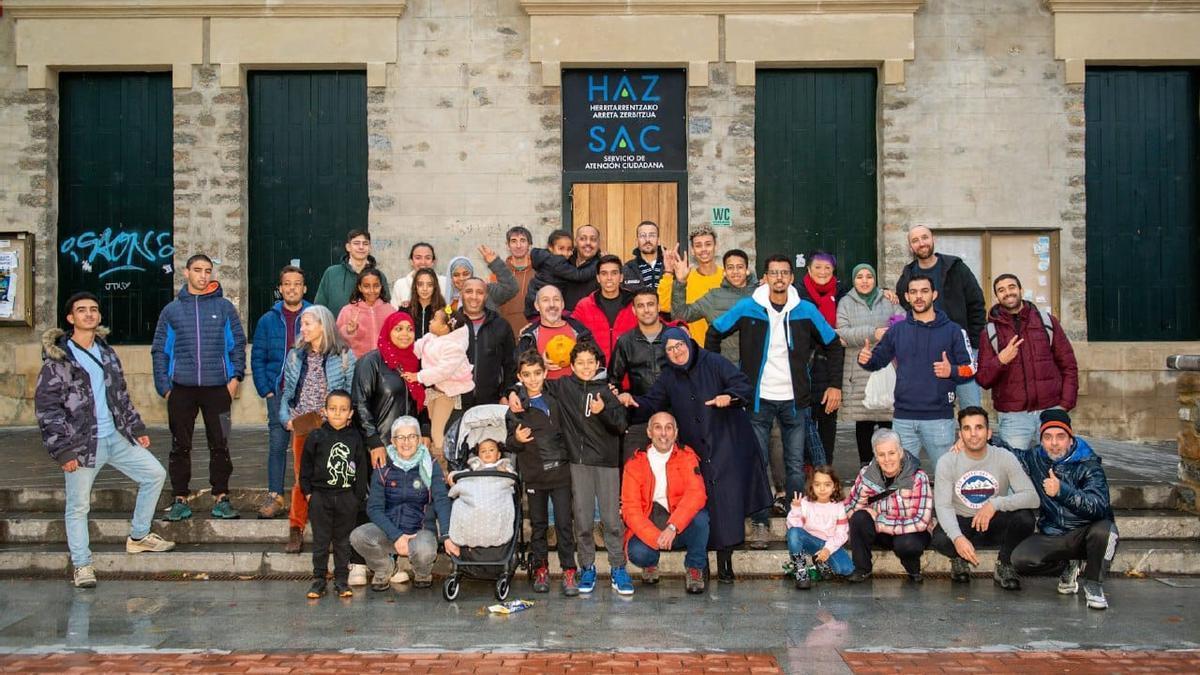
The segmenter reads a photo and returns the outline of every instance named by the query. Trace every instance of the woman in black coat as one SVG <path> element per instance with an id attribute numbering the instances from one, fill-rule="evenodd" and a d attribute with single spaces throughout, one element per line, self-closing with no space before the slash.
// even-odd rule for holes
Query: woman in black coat
<path id="1" fill-rule="evenodd" d="M 424 404 L 425 396 L 424 387 L 418 383 L 407 383 L 402 377 L 403 372 L 419 372 L 420 366 L 412 346 L 415 340 L 415 323 L 410 314 L 401 309 L 388 317 L 381 329 L 377 344 L 377 349 L 366 354 L 356 364 L 351 393 L 356 417 L 371 452 L 373 467 L 381 467 L 386 461 L 385 449 L 392 424 L 401 417 L 408 416 L 422 419 L 422 435 L 428 435 L 428 419 Z"/>
<path id="2" fill-rule="evenodd" d="M 645 396 L 621 395 L 622 404 L 633 407 L 634 421 L 645 421 L 654 413 L 666 410 L 675 415 L 679 430 L 679 442 L 692 448 L 701 459 L 700 469 L 705 481 L 710 519 L 709 549 L 718 551 L 718 575 L 720 582 L 731 583 L 734 579 L 731 561 L 732 549 L 745 541 L 745 517 L 771 506 L 772 498 L 766 471 L 745 406 L 753 397 L 753 387 L 739 369 L 718 354 L 700 349 L 685 330 L 672 327 L 663 333 L 669 364 Z"/>

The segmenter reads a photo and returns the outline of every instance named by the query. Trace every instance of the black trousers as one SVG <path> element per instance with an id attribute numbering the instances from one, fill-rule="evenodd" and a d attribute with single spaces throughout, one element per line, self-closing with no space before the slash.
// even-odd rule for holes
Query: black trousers
<path id="1" fill-rule="evenodd" d="M 999 511 L 994 514 L 986 531 L 980 532 L 971 527 L 971 518 L 956 516 L 959 527 L 963 535 L 977 548 L 988 546 L 999 546 L 999 561 L 1011 565 L 1011 556 L 1014 549 L 1033 533 L 1037 511 L 1032 509 L 1013 511 Z M 958 557 L 954 544 L 939 524 L 932 535 L 931 548 L 952 559 Z"/>
<path id="2" fill-rule="evenodd" d="M 647 447 L 650 441 L 647 434 L 648 424 L 644 423 L 630 425 L 622 439 L 621 464 L 622 468 L 637 450 Z"/>
<path id="3" fill-rule="evenodd" d="M 824 405 L 819 402 L 819 395 L 810 408 L 812 418 L 816 424 L 819 437 L 823 446 L 827 464 L 832 465 L 834 460 L 834 454 L 837 426 L 837 410 L 826 414 Z"/>
<path id="4" fill-rule="evenodd" d="M 526 489 L 531 527 L 530 552 L 531 570 L 535 570 L 548 562 L 548 552 L 549 503 L 553 502 L 556 536 L 556 548 L 561 569 L 571 569 L 576 567 L 575 556 L 575 537 L 573 527 L 573 504 L 571 487 L 569 485 L 549 490 L 545 489 Z"/>
<path id="5" fill-rule="evenodd" d="M 929 544 L 931 536 L 929 532 L 922 532 L 900 535 L 893 535 L 877 532 L 875 523 L 868 512 L 859 510 L 852 515 L 849 522 L 851 551 L 856 570 L 869 572 L 873 569 L 872 556 L 872 547 L 878 547 L 885 550 L 892 550 L 900 560 L 905 570 L 910 574 L 920 573 L 921 556 Z"/>
<path id="6" fill-rule="evenodd" d="M 1031 574 L 1051 574 L 1060 572 L 1065 562 L 1072 560 L 1087 560 L 1083 575 L 1085 579 L 1098 583 L 1103 581 L 1103 577 L 1114 558 L 1119 541 L 1118 529 L 1111 520 L 1100 520 L 1060 535 L 1033 534 L 1020 543 L 1012 553 L 1012 562 L 1019 572 Z"/>
<path id="7" fill-rule="evenodd" d="M 360 502 L 352 489 L 337 490 L 314 490 L 309 501 L 309 519 L 313 533 L 313 565 L 314 577 L 325 579 L 331 547 L 334 558 L 334 577 L 336 581 L 347 583 L 352 552 L 349 536 L 357 525 Z"/>
<path id="8" fill-rule="evenodd" d="M 859 460 L 862 465 L 868 464 L 874 459 L 873 450 L 871 443 L 871 438 L 876 429 L 881 428 L 892 428 L 892 423 L 889 421 L 855 421 L 855 432 L 856 442 Z"/>
<path id="9" fill-rule="evenodd" d="M 169 471 L 174 497 L 184 497 L 190 494 L 189 487 L 192 469 L 192 460 L 191 456 L 196 416 L 198 412 L 203 416 L 209 452 L 209 474 L 213 495 L 228 494 L 229 481 L 233 468 L 228 446 L 231 422 L 230 417 L 231 399 L 228 389 L 223 385 L 204 387 L 196 387 L 174 384 L 167 401 L 168 420 L 172 438 L 172 446 L 169 456 Z"/>

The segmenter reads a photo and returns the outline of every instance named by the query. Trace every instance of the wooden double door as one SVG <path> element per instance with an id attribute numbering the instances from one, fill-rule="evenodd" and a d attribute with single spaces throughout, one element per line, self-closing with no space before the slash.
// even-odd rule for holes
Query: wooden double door
<path id="1" fill-rule="evenodd" d="M 639 223 L 648 220 L 659 224 L 660 244 L 665 250 L 673 247 L 679 242 L 679 219 L 678 182 L 642 182 L 638 183 L 575 183 L 571 188 L 572 227 L 576 229 L 585 225 L 595 226 L 601 233 L 601 250 L 627 260 L 631 258 L 633 249 L 637 246 L 636 230 Z"/>

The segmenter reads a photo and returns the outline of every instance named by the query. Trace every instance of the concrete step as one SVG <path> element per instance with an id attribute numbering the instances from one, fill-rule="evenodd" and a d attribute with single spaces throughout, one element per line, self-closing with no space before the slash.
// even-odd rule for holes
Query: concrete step
<path id="1" fill-rule="evenodd" d="M 1176 509 L 1180 507 L 1178 488 L 1174 484 L 1158 482 L 1114 480 L 1110 482 L 1110 494 L 1114 509 Z M 65 491 L 60 488 L 0 488 L 0 514 L 28 511 L 54 512 L 63 510 L 65 502 Z M 91 507 L 93 511 L 129 512 L 133 509 L 137 491 L 131 487 L 97 488 L 92 491 Z M 232 488 L 229 496 L 236 508 L 243 512 L 244 517 L 253 517 L 268 491 L 261 488 Z M 192 494 L 191 501 L 193 510 L 208 510 L 212 504 L 211 494 L 206 490 Z M 167 508 L 172 500 L 167 486 L 160 498 L 159 508 Z"/>
<path id="2" fill-rule="evenodd" d="M 154 530 L 165 538 L 182 544 L 223 543 L 261 544 L 265 550 L 284 545 L 288 539 L 289 525 L 287 519 L 263 520 L 251 517 L 234 520 L 215 519 L 203 512 L 184 522 L 155 521 Z M 1116 514 L 1122 540 L 1159 539 L 1200 539 L 1200 517 L 1178 511 L 1160 510 L 1122 510 Z M 0 517 L 0 543 L 66 543 L 65 527 L 60 513 L 38 512 L 24 512 Z M 89 518 L 89 533 L 93 543 L 123 543 L 129 531 L 128 513 L 92 512 Z M 774 516 L 770 521 L 771 541 L 786 542 L 786 519 Z M 596 523 L 593 534 L 597 547 L 604 548 L 602 525 Z M 525 526 L 526 540 L 530 539 L 530 528 L 527 520 Z M 551 545 L 556 541 L 556 535 L 552 528 L 549 538 Z M 306 528 L 305 539 L 311 542 L 311 528 Z M 750 526 L 747 522 L 746 530 L 749 537 Z"/>
<path id="3" fill-rule="evenodd" d="M 261 546 L 241 544 L 206 545 L 182 545 L 170 553 L 126 554 L 120 545 L 103 544 L 94 546 L 94 564 L 99 574 L 188 578 L 201 574 L 220 578 L 239 577 L 249 578 L 284 575 L 303 576 L 311 573 L 311 556 L 307 554 L 294 555 L 262 550 Z M 1141 540 L 1121 543 L 1112 570 L 1113 575 L 1200 575 L 1200 543 L 1193 541 L 1165 540 Z M 0 548 L 0 575 L 67 575 L 70 570 L 69 557 L 63 544 L 2 544 Z M 785 546 L 777 543 L 765 551 L 739 550 L 734 555 L 734 570 L 743 577 L 779 577 L 788 558 Z M 904 573 L 898 561 L 891 552 L 876 552 L 874 573 L 878 575 L 898 575 Z M 949 559 L 934 552 L 925 552 L 922 570 L 933 575 L 949 573 Z M 662 555 L 659 568 L 665 575 L 683 575 L 683 552 L 669 552 Z M 976 573 L 991 574 L 995 561 L 995 551 L 980 551 L 981 564 Z M 595 561 L 601 575 L 608 574 L 607 555 L 600 553 Z M 442 576 L 450 569 L 447 559 L 442 555 L 434 572 Z M 552 572 L 559 573 L 556 555 L 550 554 Z M 715 555 L 710 554 L 710 564 L 715 567 Z"/>

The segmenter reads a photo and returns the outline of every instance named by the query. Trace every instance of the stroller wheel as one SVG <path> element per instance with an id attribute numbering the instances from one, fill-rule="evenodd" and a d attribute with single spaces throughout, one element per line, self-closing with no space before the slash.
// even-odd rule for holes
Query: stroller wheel
<path id="1" fill-rule="evenodd" d="M 460 591 L 460 580 L 455 576 L 451 575 L 446 578 L 443 584 L 442 594 L 446 601 L 451 602 L 457 599 Z"/>
<path id="2" fill-rule="evenodd" d="M 498 579 L 495 584 L 495 596 L 497 600 L 502 601 L 506 600 L 509 595 L 510 587 L 510 582 L 509 578 L 506 574 Z"/>

